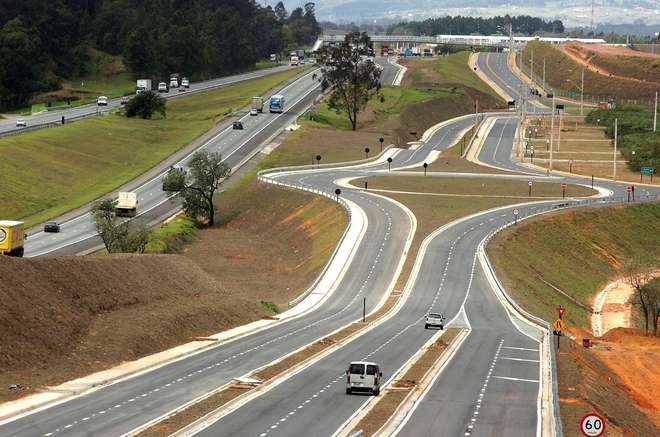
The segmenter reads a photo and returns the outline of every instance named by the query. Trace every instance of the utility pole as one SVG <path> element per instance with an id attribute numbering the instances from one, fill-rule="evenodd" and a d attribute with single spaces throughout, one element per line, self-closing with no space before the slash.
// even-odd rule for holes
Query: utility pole
<path id="1" fill-rule="evenodd" d="M 535 83 L 534 74 L 534 52 L 532 48 L 531 53 L 530 65 L 531 71 L 531 79 L 533 84 Z"/>
<path id="2" fill-rule="evenodd" d="M 653 128 L 653 132 L 656 132 L 657 126 L 657 122 L 658 102 L 658 93 L 656 90 L 655 97 L 654 117 Z"/>
<path id="3" fill-rule="evenodd" d="M 553 95 L 551 126 L 550 143 L 549 165 L 548 168 L 548 176 L 550 175 L 552 171 L 553 157 L 553 150 L 554 144 L 553 146 L 554 138 L 554 122 L 556 109 L 554 92 Z"/>
<path id="4" fill-rule="evenodd" d="M 581 79 L 581 99 L 580 112 L 581 116 L 583 116 L 584 100 L 584 78 L 585 70 L 583 66 L 582 70 Z"/>
<path id="5" fill-rule="evenodd" d="M 618 131 L 618 119 L 619 118 L 615 119 L 614 140 L 614 147 L 613 168 L 613 181 L 616 181 L 616 177 L 617 163 L 616 164 L 617 157 L 617 153 Z"/>
<path id="6" fill-rule="evenodd" d="M 545 90 L 546 84 L 546 59 L 544 56 L 543 61 L 543 90 Z"/>

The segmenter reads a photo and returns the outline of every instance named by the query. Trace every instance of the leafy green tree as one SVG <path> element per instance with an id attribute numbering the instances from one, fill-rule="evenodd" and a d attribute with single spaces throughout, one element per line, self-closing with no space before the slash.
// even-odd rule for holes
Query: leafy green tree
<path id="1" fill-rule="evenodd" d="M 93 205 L 91 210 L 97 232 L 104 243 L 106 250 L 110 253 L 143 253 L 148 242 L 150 233 L 149 229 L 143 225 L 132 227 L 129 220 L 119 221 L 115 214 L 114 204 L 110 199 L 105 199 L 97 202 Z"/>
<path id="2" fill-rule="evenodd" d="M 331 88 L 328 105 L 339 114 L 343 113 L 347 115 L 353 130 L 356 130 L 358 114 L 364 109 L 371 98 L 380 95 L 380 76 L 383 69 L 369 59 L 364 59 L 372 45 L 369 36 L 365 33 L 349 33 L 341 44 L 334 46 L 326 46 L 320 51 L 319 61 L 322 65 L 323 85 Z"/>
<path id="3" fill-rule="evenodd" d="M 209 226 L 214 226 L 215 207 L 213 200 L 215 193 L 223 180 L 229 176 L 231 170 L 226 164 L 222 162 L 222 156 L 218 153 L 211 153 L 204 150 L 195 153 L 191 159 L 189 166 L 188 180 L 182 190 L 182 194 L 184 201 L 184 210 L 189 217 L 196 220 L 206 220 Z"/>
<path id="4" fill-rule="evenodd" d="M 166 116 L 166 101 L 153 91 L 146 91 L 138 94 L 127 103 L 125 109 L 127 117 L 139 117 L 143 119 L 151 119 L 154 114 L 161 114 L 162 116 Z"/>

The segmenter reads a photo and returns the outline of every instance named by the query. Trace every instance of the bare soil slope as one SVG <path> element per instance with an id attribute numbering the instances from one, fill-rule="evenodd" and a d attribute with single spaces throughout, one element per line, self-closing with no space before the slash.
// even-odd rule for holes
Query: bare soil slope
<path id="1" fill-rule="evenodd" d="M 37 386 L 62 382 L 124 361 L 131 360 L 189 341 L 194 337 L 217 332 L 253 319 L 255 314 L 266 313 L 249 300 L 235 296 L 228 302 L 227 293 L 219 283 L 185 257 L 170 255 L 143 255 L 144 256 L 70 257 L 29 259 L 0 258 L 0 347 L 0 400 L 6 400 L 26 394 Z M 9 391 L 10 384 L 29 385 L 25 390 Z"/>

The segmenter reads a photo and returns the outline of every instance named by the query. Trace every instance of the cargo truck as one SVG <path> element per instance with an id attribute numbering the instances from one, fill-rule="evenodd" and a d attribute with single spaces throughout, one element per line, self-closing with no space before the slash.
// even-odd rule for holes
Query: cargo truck
<path id="1" fill-rule="evenodd" d="M 299 64 L 299 60 L 298 56 L 291 56 L 290 61 L 290 66 L 298 66 Z"/>
<path id="2" fill-rule="evenodd" d="M 132 217 L 136 216 L 138 200 L 137 202 L 137 196 L 135 192 L 119 192 L 117 204 L 115 208 L 115 215 L 118 217 Z"/>
<path id="3" fill-rule="evenodd" d="M 22 257 L 24 253 L 24 244 L 26 236 L 24 229 L 24 223 L 19 221 L 0 220 L 0 254 L 3 255 Z"/>
<path id="4" fill-rule="evenodd" d="M 251 110 L 252 109 L 256 109 L 258 113 L 263 113 L 264 101 L 263 97 L 257 96 L 256 96 L 252 98 Z"/>
<path id="5" fill-rule="evenodd" d="M 151 91 L 152 89 L 152 83 L 150 79 L 138 79 L 136 82 L 136 94 L 138 94 L 145 91 Z"/>

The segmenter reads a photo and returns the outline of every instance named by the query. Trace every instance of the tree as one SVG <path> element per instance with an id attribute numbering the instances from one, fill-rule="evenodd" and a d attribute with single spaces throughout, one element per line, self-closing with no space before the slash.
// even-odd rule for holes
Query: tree
<path id="1" fill-rule="evenodd" d="M 159 113 L 164 116 L 166 115 L 166 101 L 153 91 L 146 91 L 138 94 L 126 104 L 126 117 L 134 117 L 138 116 L 144 119 L 151 119 L 154 113 Z"/>
<path id="2" fill-rule="evenodd" d="M 221 154 L 217 153 L 210 153 L 204 150 L 195 153 L 191 159 L 189 166 L 188 180 L 182 190 L 184 202 L 183 208 L 188 216 L 196 220 L 201 219 L 207 221 L 209 226 L 214 226 L 215 206 L 213 202 L 214 195 L 223 179 L 229 176 L 231 170 L 222 160 Z"/>
<path id="3" fill-rule="evenodd" d="M 631 286 L 635 293 L 633 304 L 639 306 L 644 316 L 645 324 L 645 331 L 647 335 L 651 324 L 654 331 L 654 335 L 657 335 L 657 330 L 658 324 L 657 320 L 660 313 L 660 291 L 657 285 L 657 281 L 651 281 L 653 276 L 640 260 L 633 260 L 624 267 L 626 280 Z"/>
<path id="4" fill-rule="evenodd" d="M 131 227 L 130 220 L 118 221 L 114 209 L 114 204 L 110 199 L 106 199 L 97 202 L 93 205 L 91 210 L 96 229 L 104 243 L 105 247 L 109 253 L 143 253 L 149 240 L 150 230 L 145 226 L 141 226 Z"/>
<path id="5" fill-rule="evenodd" d="M 371 98 L 380 94 L 380 77 L 382 68 L 369 59 L 364 59 L 372 45 L 369 36 L 365 33 L 354 32 L 346 35 L 344 42 L 335 46 L 327 46 L 322 49 L 319 58 L 322 67 L 323 83 L 325 87 L 331 87 L 328 105 L 339 114 L 343 112 L 348 116 L 352 129 L 356 131 L 358 114 L 364 109 Z"/>

